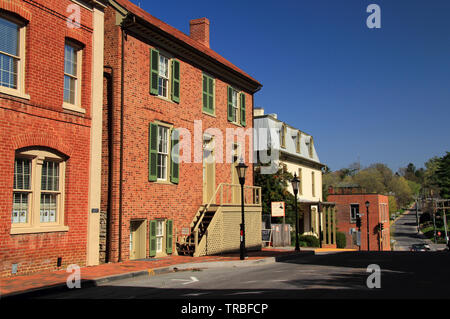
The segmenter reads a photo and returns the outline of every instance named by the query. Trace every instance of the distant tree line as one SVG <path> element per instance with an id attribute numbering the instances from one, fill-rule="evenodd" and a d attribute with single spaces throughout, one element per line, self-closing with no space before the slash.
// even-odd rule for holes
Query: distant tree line
<path id="1" fill-rule="evenodd" d="M 395 173 L 386 165 L 382 163 L 376 163 L 362 169 L 358 163 L 351 164 L 348 168 L 344 168 L 336 171 L 331 171 L 327 166 L 324 170 L 323 181 L 323 188 L 324 200 L 327 196 L 329 186 L 340 187 L 358 186 L 364 188 L 367 192 L 388 195 L 389 199 L 390 212 L 392 213 L 401 208 L 404 208 L 411 203 L 419 196 L 429 196 L 445 198 L 450 198 L 450 154 L 448 151 L 444 157 L 434 157 L 428 160 L 425 164 L 425 168 L 421 168 L 417 169 L 413 163 L 409 163 L 406 167 L 400 169 Z"/>

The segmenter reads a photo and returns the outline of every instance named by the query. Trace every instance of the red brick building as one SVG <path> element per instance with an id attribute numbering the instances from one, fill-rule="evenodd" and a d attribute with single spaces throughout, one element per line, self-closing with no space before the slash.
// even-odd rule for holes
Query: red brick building
<path id="1" fill-rule="evenodd" d="M 105 13 L 105 99 L 103 116 L 102 221 L 101 258 L 107 261 L 135 259 L 175 254 L 182 244 L 193 243 L 195 231 L 199 246 L 204 245 L 208 252 L 223 251 L 223 241 L 212 244 L 200 239 L 206 220 L 216 223 L 220 206 L 218 194 L 222 194 L 221 203 L 225 201 L 224 188 L 231 187 L 233 198 L 237 190 L 236 162 L 241 156 L 249 166 L 246 178 L 247 191 L 253 191 L 253 171 L 248 151 L 241 151 L 251 149 L 251 137 L 242 135 L 244 129 L 253 128 L 253 94 L 261 88 L 260 83 L 213 51 L 209 46 L 209 20 L 204 18 L 190 21 L 191 32 L 189 36 L 157 19 L 127 0 L 111 1 Z M 226 128 L 243 130 L 238 134 L 245 139 L 240 142 L 233 138 L 226 140 Z M 224 226 L 218 226 L 215 232 L 209 230 L 209 234 L 222 234 L 227 218 L 235 214 L 231 212 L 219 220 Z M 258 226 L 247 225 L 249 233 L 258 232 L 260 243 L 260 209 Z M 185 157 L 183 162 L 177 163 L 175 158 Z M 235 232 L 239 239 L 239 222 Z M 191 147 L 191 152 L 185 149 L 186 145 Z M 212 163 L 207 163 L 206 158 L 212 159 Z M 215 210 L 203 211 L 207 207 Z M 183 133 L 191 134 L 190 139 Z M 229 154 L 229 160 L 224 159 Z M 235 225 L 234 219 L 230 224 Z"/>
<path id="2" fill-rule="evenodd" d="M 369 201 L 369 239 L 370 237 L 369 247 L 371 251 L 390 251 L 390 235 L 389 206 L 388 197 L 384 195 L 374 194 L 369 194 L 359 187 L 339 188 L 334 188 L 330 187 L 327 200 L 336 203 L 337 221 L 337 230 L 346 233 L 347 244 L 347 248 L 354 248 L 359 249 L 357 243 L 358 239 L 357 216 L 359 213 L 361 220 L 361 250 L 367 250 L 367 215 L 366 202 Z M 383 231 L 380 230 L 380 224 L 383 224 Z"/>
<path id="3" fill-rule="evenodd" d="M 0 276 L 29 273 L 44 270 L 52 270 L 72 264 L 84 265 L 93 264 L 98 256 L 98 239 L 96 246 L 95 239 L 98 235 L 95 218 L 89 212 L 98 205 L 91 201 L 89 195 L 95 193 L 96 187 L 91 184 L 93 163 L 100 163 L 100 153 L 93 151 L 93 127 L 102 121 L 96 114 L 101 114 L 101 94 L 102 64 L 98 73 L 93 65 L 99 54 L 94 54 L 95 46 L 103 47 L 103 4 L 97 1 L 41 0 L 0 0 L 0 169 L 2 176 L 0 183 Z M 95 78 L 100 79 L 100 96 L 92 91 Z M 91 235 L 95 241 L 88 240 Z"/>

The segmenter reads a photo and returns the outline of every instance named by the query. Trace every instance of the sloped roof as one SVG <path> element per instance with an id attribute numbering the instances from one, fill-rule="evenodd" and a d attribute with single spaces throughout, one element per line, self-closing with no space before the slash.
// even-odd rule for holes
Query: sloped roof
<path id="1" fill-rule="evenodd" d="M 158 28 L 162 31 L 182 41 L 187 44 L 191 47 L 205 54 L 227 67 L 237 72 L 249 80 L 255 83 L 259 86 L 262 86 L 261 83 L 233 64 L 217 53 L 200 42 L 195 40 L 191 38 L 187 35 L 179 30 L 156 18 L 144 10 L 140 8 L 131 2 L 127 0 L 113 0 L 125 9 L 133 14 L 149 23 Z"/>

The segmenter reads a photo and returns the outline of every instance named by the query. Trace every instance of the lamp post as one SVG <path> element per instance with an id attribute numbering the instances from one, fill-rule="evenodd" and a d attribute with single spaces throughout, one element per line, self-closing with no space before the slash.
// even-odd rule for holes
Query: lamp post
<path id="1" fill-rule="evenodd" d="M 244 164 L 242 157 L 240 162 L 236 167 L 240 185 L 241 185 L 241 204 L 242 222 L 240 226 L 240 260 L 244 260 L 245 258 L 245 229 L 244 208 L 244 190 L 245 178 L 246 170 L 248 166 Z"/>
<path id="2" fill-rule="evenodd" d="M 297 178 L 296 173 L 294 173 L 294 177 L 291 182 L 295 198 L 295 213 L 296 219 L 295 228 L 296 238 L 295 251 L 300 251 L 299 244 L 298 232 L 299 228 L 298 212 L 297 205 L 297 197 L 300 180 Z"/>
<path id="3" fill-rule="evenodd" d="M 370 202 L 368 201 L 365 202 L 367 217 L 367 250 L 370 251 L 370 235 L 369 218 L 369 210 Z"/>

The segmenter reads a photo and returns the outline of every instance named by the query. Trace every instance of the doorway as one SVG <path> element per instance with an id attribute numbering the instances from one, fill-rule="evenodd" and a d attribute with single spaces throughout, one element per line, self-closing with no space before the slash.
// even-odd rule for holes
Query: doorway
<path id="1" fill-rule="evenodd" d="M 146 233 L 147 229 L 145 220 L 135 220 L 130 222 L 130 260 L 141 259 L 146 258 Z"/>
<path id="2" fill-rule="evenodd" d="M 215 204 L 215 198 L 212 198 L 214 194 L 216 186 L 215 183 L 215 154 L 214 150 L 215 146 L 214 144 L 214 140 L 211 136 L 209 139 L 204 139 L 203 160 L 203 204 L 208 204 L 212 200 L 211 204 Z"/>

